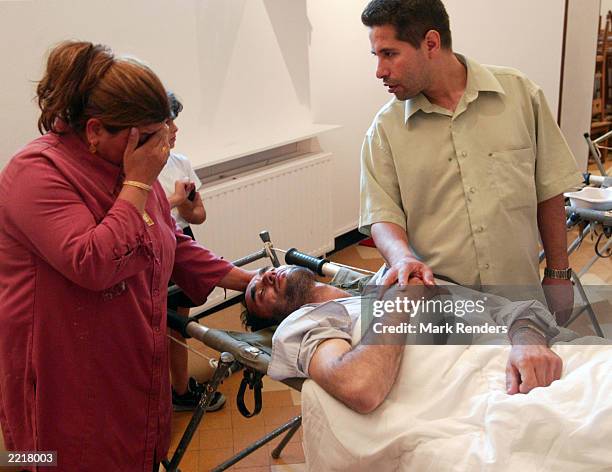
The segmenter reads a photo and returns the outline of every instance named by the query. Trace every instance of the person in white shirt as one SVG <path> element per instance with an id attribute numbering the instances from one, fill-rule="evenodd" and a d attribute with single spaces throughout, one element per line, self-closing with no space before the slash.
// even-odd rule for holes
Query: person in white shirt
<path id="1" fill-rule="evenodd" d="M 164 190 L 170 204 L 173 216 L 184 233 L 195 239 L 190 224 L 202 224 L 206 218 L 206 213 L 201 196 L 198 191 L 202 184 L 187 157 L 171 151 L 165 166 L 159 175 L 158 179 Z M 205 386 L 188 375 L 188 352 L 184 347 L 173 342 L 169 344 L 173 407 L 175 411 L 193 410 L 198 404 Z M 171 116 L 167 121 L 169 129 L 169 144 L 172 151 L 175 145 L 178 128 L 175 121 L 183 107 L 181 103 L 173 92 L 168 92 L 168 99 L 170 104 Z M 190 307 L 194 306 L 191 300 L 183 293 L 179 292 L 168 296 L 168 308 L 176 311 L 179 315 L 187 317 L 189 313 Z M 221 393 L 217 392 L 207 411 L 214 411 L 220 409 L 225 402 L 225 398 Z M 183 342 L 186 342 L 179 332 L 172 331 L 172 336 Z"/>

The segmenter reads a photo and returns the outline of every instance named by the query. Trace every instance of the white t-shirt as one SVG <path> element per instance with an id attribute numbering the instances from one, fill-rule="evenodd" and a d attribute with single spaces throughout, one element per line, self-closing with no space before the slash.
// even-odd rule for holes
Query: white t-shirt
<path id="1" fill-rule="evenodd" d="M 169 157 L 165 166 L 159 174 L 158 179 L 164 190 L 167 198 L 175 192 L 175 181 L 180 180 L 193 181 L 198 191 L 202 184 L 192 167 L 188 158 L 178 153 L 170 153 Z M 172 214 L 180 227 L 182 229 L 190 224 L 180 216 L 177 208 L 172 208 Z"/>

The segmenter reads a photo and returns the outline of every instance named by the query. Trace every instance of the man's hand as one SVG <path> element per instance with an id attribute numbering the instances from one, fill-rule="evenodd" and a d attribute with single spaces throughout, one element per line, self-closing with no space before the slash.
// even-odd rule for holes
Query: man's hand
<path id="1" fill-rule="evenodd" d="M 379 222 L 373 224 L 371 228 L 371 233 L 377 247 L 385 259 L 390 268 L 380 283 L 385 287 L 391 285 L 396 282 L 401 286 L 406 286 L 413 277 L 419 279 L 427 286 L 435 286 L 432 269 L 416 258 L 409 247 L 408 240 L 408 236 L 405 230 L 396 224 L 388 222 Z"/>
<path id="2" fill-rule="evenodd" d="M 574 288 L 571 280 L 552 279 L 547 277 L 543 278 L 542 285 L 549 309 L 555 316 L 558 325 L 563 327 L 569 319 L 572 313 L 574 305 Z"/>
<path id="3" fill-rule="evenodd" d="M 511 395 L 518 393 L 528 394 L 533 388 L 549 386 L 554 381 L 560 379 L 562 372 L 562 359 L 547 346 L 544 338 L 530 330 L 524 329 L 515 334 L 512 340 L 513 346 L 506 366 L 506 377 L 507 393 Z"/>
<path id="4" fill-rule="evenodd" d="M 394 264 L 387 272 L 381 282 L 382 285 L 389 286 L 396 282 L 400 285 L 416 284 L 415 279 L 419 279 L 425 286 L 434 286 L 435 284 L 433 272 L 426 264 L 413 257 L 405 257 Z"/>

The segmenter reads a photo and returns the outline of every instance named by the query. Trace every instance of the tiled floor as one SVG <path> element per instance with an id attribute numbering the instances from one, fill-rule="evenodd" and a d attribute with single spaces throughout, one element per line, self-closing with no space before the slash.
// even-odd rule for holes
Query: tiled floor
<path id="1" fill-rule="evenodd" d="M 236 396 L 243 374 L 239 372 L 224 381 L 220 388 L 227 398 L 227 402 L 224 408 L 218 412 L 207 413 L 196 433 L 180 466 L 182 472 L 206 471 L 223 462 L 269 432 L 280 426 L 301 413 L 299 393 L 290 390 L 286 385 L 264 378 L 263 399 L 263 407 L 260 414 L 251 418 L 244 418 L 239 412 L 236 406 Z M 228 470 L 250 471 L 295 472 L 304 470 L 304 456 L 301 444 L 302 434 L 299 429 L 284 450 L 279 459 L 273 459 L 270 454 L 273 448 L 280 442 L 283 434 L 236 464 Z M 242 330 L 239 320 L 240 308 L 236 305 L 212 315 L 200 321 L 208 326 L 234 330 L 238 331 Z M 190 373 L 200 379 L 210 378 L 212 371 L 208 360 L 192 353 L 190 357 Z M 171 452 L 174 450 L 191 417 L 190 412 L 174 413 Z M 189 340 L 189 345 L 209 358 L 216 357 L 216 352 L 209 349 L 197 341 Z M 252 392 L 246 389 L 247 408 L 252 409 Z"/>
<path id="2" fill-rule="evenodd" d="M 235 374 L 220 387 L 228 398 L 228 403 L 221 412 L 207 414 L 181 466 L 183 472 L 205 471 L 227 459 L 233 454 L 281 424 L 300 413 L 299 393 L 290 390 L 283 384 L 265 378 L 262 414 L 252 419 L 242 418 L 235 405 L 235 397 L 242 374 Z M 304 458 L 300 430 L 285 449 L 279 460 L 270 458 L 270 447 L 266 446 L 248 458 L 233 466 L 230 470 L 251 471 L 291 472 L 305 470 Z M 338 262 L 375 271 L 381 266 L 382 260 L 377 249 L 355 245 L 335 254 L 332 259 Z M 202 322 L 209 326 L 235 330 L 240 330 L 239 308 L 235 306 L 206 318 Z M 612 285 L 612 265 L 609 259 L 599 259 L 583 279 L 584 283 Z M 571 258 L 571 266 L 579 268 L 594 255 L 592 242 L 587 238 L 579 249 Z M 201 380 L 209 377 L 212 371 L 205 359 L 190 355 L 190 372 Z M 173 448 L 178 441 L 189 419 L 189 413 L 175 414 L 173 426 Z M 612 316 L 609 303 L 598 306 L 600 321 L 606 332 L 612 336 Z M 582 316 L 571 328 L 585 334 L 593 334 L 586 316 Z M 190 345 L 206 355 L 214 358 L 215 353 L 191 339 Z M 568 240 L 573 240 L 575 236 L 573 232 L 568 234 Z M 272 444 L 278 444 L 278 438 Z"/>

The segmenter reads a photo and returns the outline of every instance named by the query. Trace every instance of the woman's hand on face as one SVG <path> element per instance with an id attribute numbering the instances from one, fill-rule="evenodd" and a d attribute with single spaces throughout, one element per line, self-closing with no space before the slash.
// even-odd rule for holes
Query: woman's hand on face
<path id="1" fill-rule="evenodd" d="M 126 147 L 124 153 L 123 162 L 126 180 L 134 180 L 145 184 L 150 185 L 154 182 L 165 165 L 168 158 L 170 148 L 168 140 L 169 138 L 169 131 L 168 127 L 165 123 L 143 144 L 138 147 L 139 135 L 139 130 L 133 126 L 130 130 Z"/>

